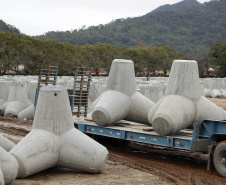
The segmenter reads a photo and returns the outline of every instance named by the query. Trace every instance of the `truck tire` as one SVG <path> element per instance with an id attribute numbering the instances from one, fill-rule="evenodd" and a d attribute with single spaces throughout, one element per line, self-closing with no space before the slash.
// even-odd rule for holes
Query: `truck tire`
<path id="1" fill-rule="evenodd" d="M 213 159 L 214 166 L 218 173 L 224 177 L 226 177 L 226 141 L 221 141 L 223 142 L 218 143 L 216 147 L 215 148 L 214 152 Z"/>

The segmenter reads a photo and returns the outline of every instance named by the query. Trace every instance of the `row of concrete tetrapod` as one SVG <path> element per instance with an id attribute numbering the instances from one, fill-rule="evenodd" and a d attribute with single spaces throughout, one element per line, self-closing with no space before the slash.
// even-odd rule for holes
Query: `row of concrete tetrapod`
<path id="1" fill-rule="evenodd" d="M 216 105 L 203 96 L 203 87 L 200 82 L 197 61 L 181 60 L 175 60 L 172 66 L 169 78 L 164 95 L 156 104 L 138 92 L 136 90 L 136 83 L 133 62 L 129 60 L 116 59 L 112 63 L 105 92 L 92 104 L 92 111 L 89 116 L 99 125 L 103 126 L 115 124 L 120 120 L 123 119 L 152 125 L 154 130 L 159 134 L 163 136 L 173 134 L 192 125 L 194 123 L 201 123 L 204 119 L 221 120 L 226 119 L 226 111 Z"/>
<path id="2" fill-rule="evenodd" d="M 3 78 L 0 78 L 0 116 L 11 117 L 17 117 L 21 119 L 33 120 L 34 116 L 34 105 L 36 93 L 37 81 L 37 76 L 32 78 L 28 76 L 26 80 L 26 77 L 18 77 L 18 76 L 13 78 L 8 76 L 4 76 Z M 104 91 L 104 83 L 106 83 L 99 79 L 97 80 L 93 80 L 95 84 L 91 86 L 91 96 L 96 97 Z M 74 79 L 73 77 L 68 77 L 64 82 L 61 78 L 57 82 L 57 84 L 60 84 L 64 86 L 68 89 L 73 89 L 73 85 Z"/>
<path id="3" fill-rule="evenodd" d="M 202 79 L 204 88 L 204 93 L 206 97 L 219 98 L 226 98 L 226 78 L 204 78 L 206 79 Z"/>
<path id="4" fill-rule="evenodd" d="M 66 89 L 64 87 L 56 85 L 57 86 L 44 86 L 40 91 L 35 117 L 33 123 L 32 129 L 27 136 L 26 136 L 16 145 L 0 135 L 0 185 L 9 184 L 16 178 L 23 178 L 57 165 L 63 167 L 69 168 L 81 171 L 93 173 L 100 173 L 106 162 L 108 156 L 108 152 L 106 148 L 81 132 L 74 128 L 73 120 L 70 108 L 68 96 Z"/>
<path id="5" fill-rule="evenodd" d="M 33 120 L 34 116 L 34 104 L 36 92 L 37 82 L 37 76 L 20 76 L 8 77 L 10 76 L 5 76 L 0 79 L 0 115 L 8 117 L 17 117 L 21 119 Z M 136 90 L 149 99 L 156 104 L 164 95 L 165 91 L 169 78 L 167 77 L 150 77 L 149 80 L 145 77 L 135 77 L 136 83 Z M 205 78 L 200 80 L 204 87 L 204 92 L 203 92 L 206 97 L 219 98 L 226 98 L 226 78 Z M 95 97 L 99 97 L 106 89 L 108 77 L 93 77 L 92 82 L 90 88 L 89 96 L 93 98 L 89 98 L 89 106 L 88 110 L 90 110 L 90 107 L 95 100 L 94 96 Z M 57 84 L 65 87 L 68 89 L 72 89 L 74 80 L 73 77 L 58 77 Z"/>

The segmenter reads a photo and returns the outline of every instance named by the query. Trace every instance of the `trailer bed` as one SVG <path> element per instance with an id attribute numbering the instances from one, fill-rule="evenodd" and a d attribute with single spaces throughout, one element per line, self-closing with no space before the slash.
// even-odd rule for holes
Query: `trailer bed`
<path id="1" fill-rule="evenodd" d="M 152 126 L 142 124 L 134 122 L 123 120 L 117 122 L 112 126 L 107 126 L 103 127 L 98 125 L 92 120 L 84 118 L 73 117 L 74 123 L 79 130 L 85 133 L 109 137 L 131 141 L 149 144 L 167 147 L 185 150 L 201 152 L 207 152 L 207 147 L 209 140 L 208 138 L 200 139 L 195 139 L 194 134 L 192 129 L 181 130 L 181 131 L 174 135 L 166 136 L 161 136 L 154 131 Z"/>

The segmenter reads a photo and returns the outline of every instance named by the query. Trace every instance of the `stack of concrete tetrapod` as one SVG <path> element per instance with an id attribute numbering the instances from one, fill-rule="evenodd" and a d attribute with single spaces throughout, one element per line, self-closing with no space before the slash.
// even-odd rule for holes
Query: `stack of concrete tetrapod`
<path id="1" fill-rule="evenodd" d="M 164 97 L 150 110 L 148 116 L 150 124 L 152 124 L 153 128 L 158 134 L 163 135 L 168 135 L 173 134 L 181 130 L 190 126 L 195 122 L 199 123 L 205 119 L 220 120 L 226 119 L 226 112 L 221 108 L 211 102 L 203 96 L 203 90 L 200 84 L 199 77 L 198 67 L 196 61 L 175 60 L 172 66 L 168 83 Z"/>
<path id="2" fill-rule="evenodd" d="M 20 112 L 26 108 L 31 105 L 31 102 L 28 100 L 26 91 L 26 87 L 24 83 L 16 82 L 14 82 L 11 87 L 10 89 L 8 98 L 7 102 L 3 104 L 0 108 L 0 111 L 2 115 L 3 113 L 5 117 L 13 117 L 18 115 L 19 113 Z"/>
<path id="3" fill-rule="evenodd" d="M 31 175 L 56 165 L 82 171 L 94 173 L 100 173 L 107 159 L 108 153 L 107 149 L 81 132 L 74 128 L 73 120 L 69 103 L 68 95 L 65 87 L 56 85 L 54 86 L 46 86 L 42 87 L 39 93 L 39 97 L 32 129 L 29 134 L 20 141 L 9 153 L 17 160 L 19 167 L 18 177 L 21 178 Z"/>
<path id="4" fill-rule="evenodd" d="M 99 125 L 107 125 L 112 124 L 120 120 L 124 119 L 143 123 L 148 124 L 148 118 L 147 120 L 148 111 L 154 104 L 153 102 L 138 92 L 136 91 L 136 87 L 134 67 L 133 62 L 130 60 L 118 59 L 114 59 L 112 63 L 107 83 L 106 87 L 106 91 L 102 93 L 100 97 L 93 103 L 92 108 L 92 120 Z"/>

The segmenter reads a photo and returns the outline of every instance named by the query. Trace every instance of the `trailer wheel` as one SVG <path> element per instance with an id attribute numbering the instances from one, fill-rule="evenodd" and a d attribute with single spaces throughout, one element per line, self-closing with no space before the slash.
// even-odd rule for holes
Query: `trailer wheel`
<path id="1" fill-rule="evenodd" d="M 226 177 L 226 141 L 221 141 L 223 142 L 218 143 L 216 147 L 215 148 L 213 158 L 214 166 L 218 173 L 223 176 Z"/>

